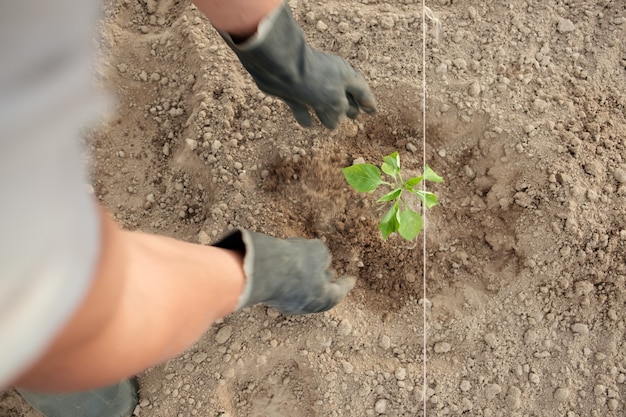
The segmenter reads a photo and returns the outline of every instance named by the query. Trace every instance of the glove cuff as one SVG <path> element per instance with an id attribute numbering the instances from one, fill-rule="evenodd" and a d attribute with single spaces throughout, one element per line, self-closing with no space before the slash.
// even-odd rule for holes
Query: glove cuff
<path id="1" fill-rule="evenodd" d="M 290 7 L 284 2 L 283 2 L 262 19 L 257 28 L 257 30 L 254 35 L 242 42 L 235 42 L 232 38 L 230 34 L 222 31 L 217 31 L 232 49 L 242 51 L 250 50 L 262 44 L 272 30 L 280 16 L 286 11 L 290 14 L 288 10 L 284 9 Z"/>
<path id="2" fill-rule="evenodd" d="M 237 304 L 237 309 L 263 302 L 285 314 L 305 314 L 325 311 L 336 305 L 353 287 L 356 281 L 355 277 L 342 277 L 336 280 L 334 272 L 329 270 L 331 258 L 328 249 L 320 240 L 295 238 L 281 239 L 243 229 L 237 229 L 218 241 L 214 246 L 239 252 L 243 255 L 246 282 Z"/>
<path id="3" fill-rule="evenodd" d="M 243 255 L 243 268 L 245 276 L 245 282 L 243 290 L 239 297 L 235 310 L 239 310 L 249 305 L 255 304 L 250 302 L 250 297 L 252 292 L 254 249 L 249 232 L 243 229 L 236 229 L 212 245 L 212 246 L 235 251 Z"/>
<path id="4" fill-rule="evenodd" d="M 310 52 L 310 48 L 307 43 L 302 30 L 293 17 L 289 5 L 283 1 L 281 5 L 267 15 L 258 26 L 257 33 L 242 43 L 235 43 L 230 35 L 220 31 L 220 34 L 229 46 L 236 54 L 243 65 L 252 76 L 261 90 L 271 95 L 282 96 L 285 85 L 293 87 L 301 84 L 308 70 L 306 57 Z"/>

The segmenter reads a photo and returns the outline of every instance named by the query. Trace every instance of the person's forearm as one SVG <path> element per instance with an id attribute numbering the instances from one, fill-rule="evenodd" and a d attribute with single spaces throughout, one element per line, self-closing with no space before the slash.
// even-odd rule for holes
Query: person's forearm
<path id="1" fill-rule="evenodd" d="M 252 35 L 256 32 L 259 22 L 273 10 L 281 4 L 283 0 L 192 0 L 198 9 L 207 17 L 214 27 L 235 37 L 246 38 Z"/>
<path id="2" fill-rule="evenodd" d="M 213 247 L 191 244 L 164 237 L 119 230 L 111 220 L 105 220 L 103 256 L 108 258 L 101 261 L 92 289 L 72 320 L 47 353 L 16 385 L 27 389 L 47 391 L 82 390 L 114 383 L 179 354 L 198 339 L 215 320 L 233 311 L 245 282 L 241 256 L 234 252 Z M 95 315 L 102 318 L 97 325 L 80 317 Z M 108 305 L 110 311 L 102 313 L 104 303 Z"/>

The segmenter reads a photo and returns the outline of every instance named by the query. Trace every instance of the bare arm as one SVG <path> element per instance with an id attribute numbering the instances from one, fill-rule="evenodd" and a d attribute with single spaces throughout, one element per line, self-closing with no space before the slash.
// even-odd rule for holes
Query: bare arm
<path id="1" fill-rule="evenodd" d="M 260 21 L 274 9 L 282 3 L 282 0 L 191 0 L 196 6 L 211 22 L 216 29 L 223 31 L 233 36 L 244 38 L 248 37 L 254 34 Z"/>
<path id="2" fill-rule="evenodd" d="M 113 383 L 177 355 L 197 340 L 215 320 L 233 311 L 244 284 L 244 275 L 241 256 L 232 251 L 187 243 L 164 237 L 123 231 L 103 212 L 102 219 L 102 249 L 94 281 L 88 296 L 41 360 L 14 384 L 24 388 L 43 391 L 84 390 Z"/>

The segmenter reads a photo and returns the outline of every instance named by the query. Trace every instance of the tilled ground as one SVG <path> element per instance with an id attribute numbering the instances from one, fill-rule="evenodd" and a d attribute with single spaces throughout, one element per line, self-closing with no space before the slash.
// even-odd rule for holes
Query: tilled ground
<path id="1" fill-rule="evenodd" d="M 88 136 L 94 169 L 93 191 L 126 227 L 207 244 L 231 227 L 240 226 L 281 237 L 298 236 L 322 238 L 332 250 L 337 272 L 359 276 L 357 287 L 338 308 L 313 317 L 285 317 L 259 305 L 218 322 L 187 354 L 140 375 L 142 397 L 137 416 L 422 416 L 425 402 L 429 416 L 626 416 L 626 356 L 623 350 L 626 315 L 626 4 L 619 0 L 511 1 L 499 4 L 444 0 L 428 4 L 443 24 L 437 40 L 429 26 L 424 68 L 422 64 L 422 18 L 420 5 L 407 1 L 292 1 L 294 13 L 314 46 L 343 56 L 365 75 L 381 104 L 378 115 L 345 122 L 332 133 L 318 125 L 307 131 L 296 125 L 284 104 L 259 92 L 228 49 L 200 14 L 183 1 L 108 1 L 102 27 L 100 80 L 118 95 L 118 113 Z M 442 203 L 428 212 L 426 247 L 427 301 L 423 301 L 423 244 L 410 245 L 394 237 L 383 243 L 376 228 L 377 209 L 371 196 L 356 195 L 346 184 L 339 170 L 359 157 L 372 164 L 397 149 L 407 172 L 420 172 L 423 150 L 421 72 L 426 71 L 426 161 L 447 181 L 433 187 Z M 6 391 L 0 401 L 0 415 L 35 416 L 13 391 Z M 424 304 L 427 312 L 427 388 L 423 389 Z"/>

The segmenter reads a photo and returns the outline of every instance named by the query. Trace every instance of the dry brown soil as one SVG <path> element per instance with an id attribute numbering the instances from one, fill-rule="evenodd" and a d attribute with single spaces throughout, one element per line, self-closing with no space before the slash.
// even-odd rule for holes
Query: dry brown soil
<path id="1" fill-rule="evenodd" d="M 280 237 L 297 236 L 321 238 L 331 247 L 337 272 L 359 276 L 358 284 L 343 303 L 326 314 L 288 318 L 259 305 L 223 319 L 185 355 L 140 374 L 141 402 L 135 414 L 146 417 L 197 416 L 218 417 L 423 416 L 424 398 L 429 416 L 626 416 L 626 4 L 623 0 L 523 0 L 499 1 L 438 0 L 428 3 L 443 24 L 437 40 L 429 24 L 423 68 L 421 5 L 413 1 L 292 0 L 291 5 L 311 44 L 342 56 L 362 72 L 379 100 L 379 114 L 345 122 L 335 131 L 299 128 L 281 101 L 262 95 L 205 19 L 184 0 L 110 0 L 106 6 L 99 44 L 103 57 L 98 79 L 118 97 L 118 113 L 87 136 L 94 168 L 93 191 L 125 227 L 207 244 L 232 227 L 240 226 Z M 419 172 L 422 167 L 422 71 L 427 77 L 426 161 L 447 181 L 432 187 L 442 203 L 428 212 L 426 242 L 426 302 L 423 298 L 423 241 L 411 245 L 395 237 L 384 242 L 375 227 L 380 212 L 371 197 L 350 191 L 339 170 L 359 158 L 377 164 L 383 156 L 398 149 L 406 171 Z M 11 390 L 2 395 L 0 415 L 36 416 Z M 426 314 L 427 388 L 423 389 L 424 303 Z"/>

